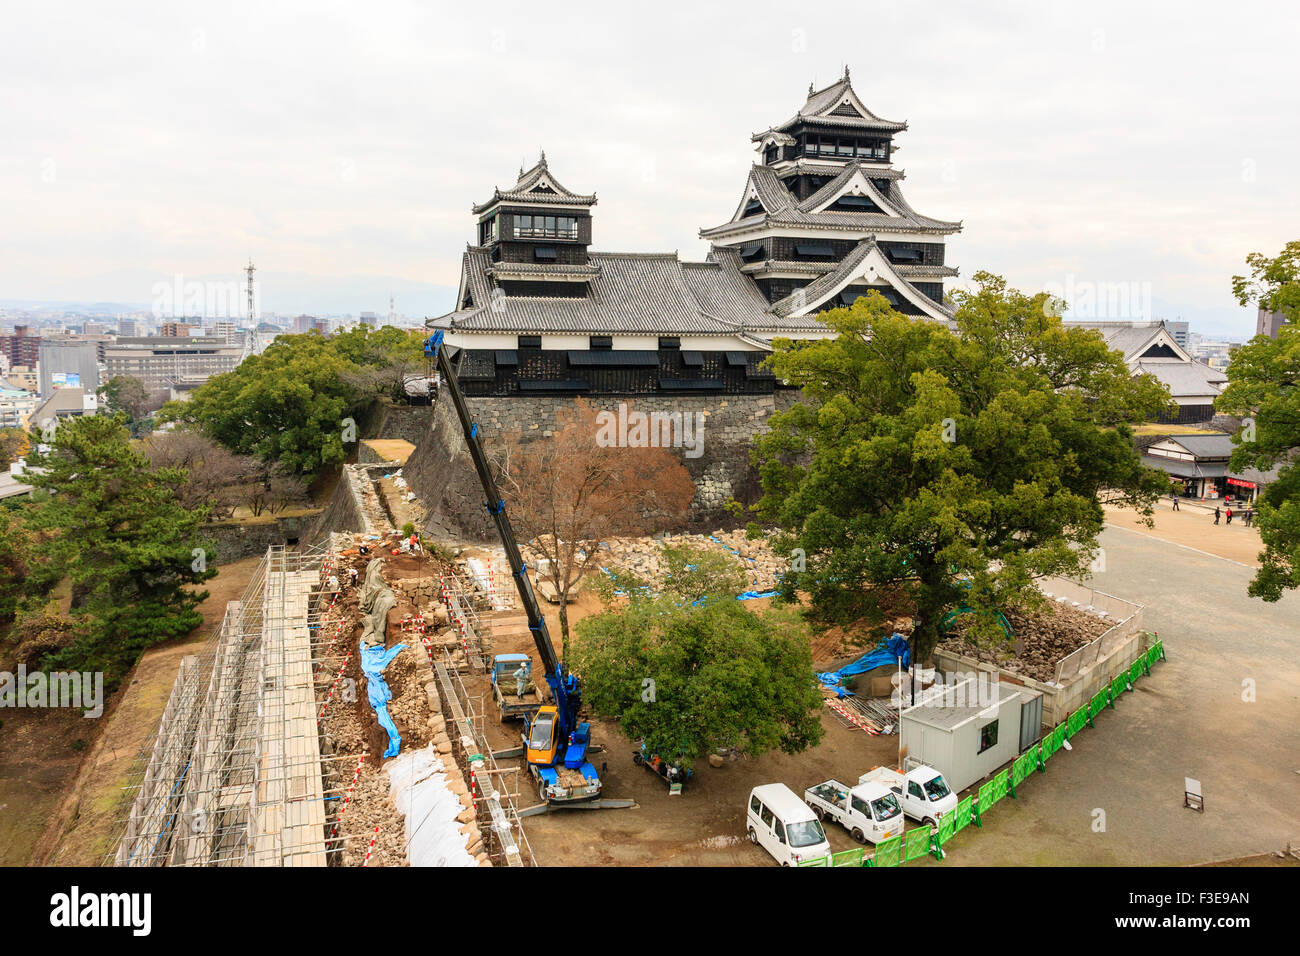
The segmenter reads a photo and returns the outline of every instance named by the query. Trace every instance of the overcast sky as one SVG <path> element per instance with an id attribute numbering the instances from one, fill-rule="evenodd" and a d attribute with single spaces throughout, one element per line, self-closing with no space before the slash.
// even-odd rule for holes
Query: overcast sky
<path id="1" fill-rule="evenodd" d="M 922 214 L 965 222 L 948 251 L 964 282 L 979 268 L 1001 273 L 1020 288 L 1104 292 L 1118 283 L 1162 317 L 1184 316 L 1202 331 L 1251 335 L 1255 313 L 1234 305 L 1229 280 L 1251 250 L 1273 254 L 1300 235 L 1300 106 L 1295 72 L 1300 20 L 1293 4 L 1217 3 L 901 3 L 568 4 L 456 3 L 51 3 L 7 4 L 0 50 L 0 299 L 150 302 L 154 285 L 173 278 L 234 280 L 250 254 L 259 267 L 262 308 L 285 312 L 386 312 L 391 292 L 401 314 L 438 314 L 451 308 L 464 244 L 474 236 L 470 205 L 506 185 L 545 148 L 553 174 L 571 190 L 596 192 L 595 249 L 706 254 L 697 230 L 730 219 L 754 156 L 749 135 L 796 113 L 810 82 L 826 86 L 849 64 L 856 90 L 878 115 L 910 123 L 896 139 L 907 198 Z"/>

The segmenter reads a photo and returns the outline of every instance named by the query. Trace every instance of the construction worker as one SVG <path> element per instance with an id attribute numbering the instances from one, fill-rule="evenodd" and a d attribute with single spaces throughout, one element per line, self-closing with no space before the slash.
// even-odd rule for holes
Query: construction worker
<path id="1" fill-rule="evenodd" d="M 358 568 L 352 567 L 348 570 L 351 586 L 356 588 L 359 576 Z"/>

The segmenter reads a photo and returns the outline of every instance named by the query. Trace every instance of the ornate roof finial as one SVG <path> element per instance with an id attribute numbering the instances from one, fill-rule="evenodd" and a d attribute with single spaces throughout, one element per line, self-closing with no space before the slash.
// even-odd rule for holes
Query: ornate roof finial
<path id="1" fill-rule="evenodd" d="M 810 82 L 808 89 L 808 95 L 811 96 L 814 92 L 814 83 Z"/>
<path id="2" fill-rule="evenodd" d="M 845 62 L 843 74 L 843 79 L 847 81 L 850 77 L 849 65 Z"/>
<path id="3" fill-rule="evenodd" d="M 539 148 L 539 165 L 545 168 L 546 164 L 546 159 L 544 149 Z"/>

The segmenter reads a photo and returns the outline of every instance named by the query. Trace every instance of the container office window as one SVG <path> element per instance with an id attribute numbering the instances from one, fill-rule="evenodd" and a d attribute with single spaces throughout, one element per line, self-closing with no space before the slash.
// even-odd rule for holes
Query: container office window
<path id="1" fill-rule="evenodd" d="M 996 745 L 998 740 L 998 721 L 995 720 L 981 728 L 980 733 L 980 744 L 978 752 L 982 753 Z"/>

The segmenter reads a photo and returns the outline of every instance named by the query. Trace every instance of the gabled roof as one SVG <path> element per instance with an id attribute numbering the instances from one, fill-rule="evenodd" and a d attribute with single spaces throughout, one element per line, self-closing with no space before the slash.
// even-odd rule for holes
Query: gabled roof
<path id="1" fill-rule="evenodd" d="M 473 307 L 452 312 L 433 323 L 440 327 L 452 327 L 461 332 L 507 332 L 512 333 L 577 332 L 591 334 L 635 333 L 692 334 L 731 334 L 736 327 L 704 312 L 690 290 L 676 253 L 590 253 L 590 262 L 600 270 L 590 281 L 587 295 L 579 298 L 559 296 L 511 296 L 494 289 L 487 275 L 491 262 L 485 250 L 471 246 L 463 262 L 469 275 L 462 283 L 475 292 Z"/>
<path id="2" fill-rule="evenodd" d="M 843 195 L 852 193 L 864 194 L 873 200 L 885 213 L 896 213 L 902 215 L 901 210 L 894 208 L 893 204 L 872 182 L 868 171 L 862 166 L 856 163 L 847 164 L 835 178 L 825 184 L 798 205 L 800 211 L 811 214 L 826 211 L 826 207 Z M 889 183 L 891 193 L 895 183 Z"/>
<path id="3" fill-rule="evenodd" d="M 1236 448 L 1231 435 L 1225 434 L 1191 436 L 1177 435 L 1164 438 L 1158 445 L 1168 442 L 1177 445 L 1198 459 L 1228 459 Z"/>
<path id="4" fill-rule="evenodd" d="M 771 334 L 826 331 L 826 327 L 812 317 L 774 315 L 754 282 L 740 271 L 740 258 L 734 249 L 714 249 L 706 262 L 682 262 L 675 253 L 590 253 L 593 274 L 586 297 L 508 295 L 491 280 L 495 265 L 484 248 L 470 246 L 464 256 L 461 294 L 468 289 L 474 305 L 451 312 L 430 322 L 432 327 L 453 328 L 459 332 L 536 333 L 733 335 L 767 348 L 758 333 Z"/>
<path id="5" fill-rule="evenodd" d="M 537 163 L 527 171 L 521 169 L 518 180 L 514 186 L 507 190 L 495 189 L 491 199 L 483 203 L 474 205 L 471 210 L 476 214 L 481 214 L 502 201 L 557 205 L 591 206 L 597 203 L 595 194 L 585 195 L 573 193 L 558 182 L 549 171 L 543 150 Z"/>
<path id="6" fill-rule="evenodd" d="M 831 85 L 815 91 L 810 86 L 808 98 L 797 114 L 786 121 L 773 127 L 773 131 L 784 132 L 801 123 L 812 121 L 819 123 L 866 130 L 897 132 L 907 129 L 906 122 L 889 121 L 878 116 L 868 109 L 852 88 L 847 67 L 842 78 Z"/>
<path id="7" fill-rule="evenodd" d="M 768 215 L 794 207 L 796 198 L 767 165 L 752 165 L 741 200 L 733 216 L 733 222 L 742 219 L 745 208 L 753 198 L 757 198 Z"/>
<path id="8" fill-rule="evenodd" d="M 1152 346 L 1161 345 L 1168 346 L 1178 360 L 1190 362 L 1194 360 L 1191 354 L 1181 347 L 1160 321 L 1082 321 L 1068 320 L 1066 324 L 1073 327 L 1089 328 L 1099 332 L 1110 348 L 1121 352 L 1130 365 L 1138 361 Z"/>
<path id="9" fill-rule="evenodd" d="M 840 263 L 836 268 L 771 306 L 772 312 L 783 317 L 809 314 L 858 279 L 866 279 L 871 286 L 883 282 L 897 290 L 930 318 L 946 321 L 953 316 L 950 309 L 933 301 L 899 273 L 877 246 L 875 237 L 871 236 L 859 243 Z"/>
<path id="10" fill-rule="evenodd" d="M 1174 363 L 1168 362 L 1144 362 L 1138 361 L 1130 366 L 1133 372 L 1150 374 L 1166 385 L 1174 399 L 1199 396 L 1218 396 L 1222 390 L 1220 386 L 1228 381 L 1227 376 L 1221 371 L 1196 361 Z"/>
<path id="11" fill-rule="evenodd" d="M 896 180 L 890 181 L 888 193 L 882 193 L 870 179 L 881 178 L 870 165 L 849 162 L 842 167 L 834 178 L 806 200 L 798 202 L 773 169 L 763 165 L 752 165 L 743 196 L 730 222 L 700 230 L 701 237 L 713 238 L 766 226 L 808 228 L 811 233 L 821 229 L 858 232 L 879 231 L 923 232 L 947 235 L 961 230 L 963 223 L 939 220 L 919 214 L 906 201 Z M 898 214 L 881 213 L 815 212 L 811 211 L 845 190 L 861 174 L 870 192 L 884 201 L 882 208 L 889 208 Z M 747 216 L 742 215 L 751 197 L 757 196 L 764 211 Z"/>

